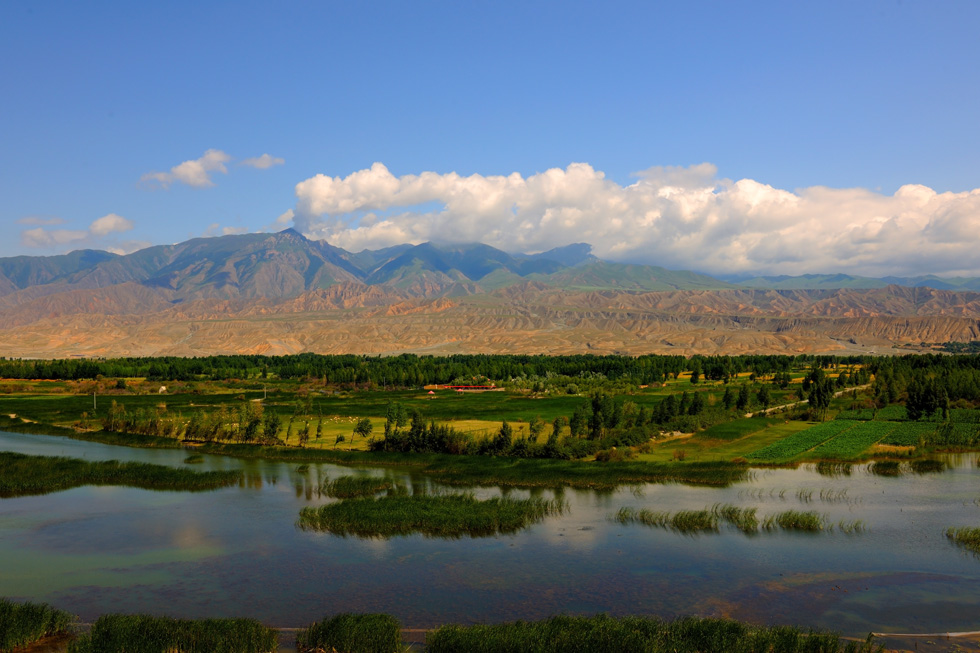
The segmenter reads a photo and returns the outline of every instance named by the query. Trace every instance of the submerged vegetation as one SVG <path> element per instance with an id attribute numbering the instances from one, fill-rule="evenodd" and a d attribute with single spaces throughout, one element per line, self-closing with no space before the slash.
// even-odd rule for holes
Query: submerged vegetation
<path id="1" fill-rule="evenodd" d="M 49 636 L 68 634 L 75 619 L 71 614 L 42 603 L 16 603 L 0 597 L 0 652 L 7 653 L 17 648 L 27 646 Z"/>
<path id="2" fill-rule="evenodd" d="M 69 643 L 67 653 L 275 653 L 278 649 L 278 635 L 276 630 L 264 626 L 254 619 L 219 619 L 185 620 L 145 615 L 103 615 L 93 625 L 91 631 Z"/>
<path id="3" fill-rule="evenodd" d="M 330 617 L 325 617 L 322 621 L 314 623 L 297 635 L 297 650 L 301 653 L 318 653 L 326 651 L 336 651 L 346 653 L 398 653 L 404 649 L 401 640 L 401 626 L 397 619 L 387 614 L 355 614 L 345 613 Z"/>
<path id="4" fill-rule="evenodd" d="M 62 457 L 33 456 L 8 452 L 0 452 L 0 497 L 6 498 L 20 496 L 44 494 L 86 485 L 119 485 L 156 490 L 205 491 L 239 483 L 243 474 L 239 471 L 215 471 L 201 472 L 144 463 L 110 461 L 94 462 Z"/>
<path id="5" fill-rule="evenodd" d="M 560 514 L 566 508 L 563 501 L 538 498 L 518 499 L 499 497 L 479 501 L 471 494 L 450 494 L 446 495 L 400 495 L 377 498 L 353 498 L 317 507 L 302 508 L 298 525 L 304 530 L 321 531 L 343 536 L 352 535 L 362 537 L 388 537 L 418 533 L 433 537 L 485 536 L 515 532 L 549 515 Z"/>
<path id="6" fill-rule="evenodd" d="M 708 651 L 724 651 L 728 653 L 775 651 L 782 653 L 868 653 L 884 650 L 873 643 L 871 636 L 864 642 L 849 642 L 832 633 L 824 633 L 790 627 L 756 627 L 729 620 L 692 617 L 673 621 L 662 621 L 654 618 L 636 617 L 613 618 L 605 615 L 590 617 L 557 616 L 541 621 L 530 622 L 520 621 L 501 625 L 444 626 L 428 634 L 426 638 L 426 652 L 431 653 L 572 653 L 582 651 L 596 653 L 632 651 L 647 653 L 700 653 Z"/>

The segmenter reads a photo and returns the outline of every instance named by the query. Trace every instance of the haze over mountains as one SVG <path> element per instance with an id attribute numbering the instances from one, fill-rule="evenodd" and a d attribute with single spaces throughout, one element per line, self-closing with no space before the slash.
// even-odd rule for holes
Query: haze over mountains
<path id="1" fill-rule="evenodd" d="M 977 279 L 899 278 L 874 279 L 833 274 L 722 280 L 697 273 L 599 261 L 583 243 L 532 255 L 510 254 L 485 245 L 405 245 L 354 254 L 289 229 L 279 233 L 223 236 L 149 248 L 124 256 L 89 249 L 51 257 L 0 258 L 0 355 L 22 357 L 236 353 L 399 353 L 503 352 L 550 353 L 694 353 L 890 351 L 897 347 L 980 338 L 980 283 Z"/>

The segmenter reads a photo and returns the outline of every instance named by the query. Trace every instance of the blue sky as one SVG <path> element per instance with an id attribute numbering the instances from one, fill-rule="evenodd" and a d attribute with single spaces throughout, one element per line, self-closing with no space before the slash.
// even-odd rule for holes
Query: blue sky
<path id="1" fill-rule="evenodd" d="M 402 239 L 482 240 L 509 249 L 536 250 L 585 239 L 603 256 L 712 271 L 907 273 L 980 273 L 974 256 L 980 177 L 980 2 L 849 1 L 816 3 L 336 2 L 99 3 L 7 2 L 0 6 L 0 82 L 5 100 L 0 122 L 0 256 L 58 253 L 82 247 L 129 249 L 227 232 L 296 227 L 349 249 L 386 246 Z M 265 169 L 243 163 L 268 153 Z M 173 170 L 212 151 L 206 162 Z"/>

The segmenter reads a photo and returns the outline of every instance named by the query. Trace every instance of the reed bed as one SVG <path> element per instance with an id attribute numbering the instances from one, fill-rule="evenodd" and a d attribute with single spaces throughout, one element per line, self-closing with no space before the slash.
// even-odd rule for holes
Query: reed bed
<path id="1" fill-rule="evenodd" d="M 302 653 L 316 653 L 328 651 L 339 651 L 345 653 L 398 653 L 404 649 L 401 640 L 400 624 L 396 618 L 385 614 L 355 614 L 343 613 L 313 624 L 297 635 L 297 652 Z"/>
<path id="2" fill-rule="evenodd" d="M 759 522 L 756 508 L 740 508 L 731 504 L 715 504 L 712 509 L 712 512 L 729 524 L 741 531 L 748 534 L 754 534 L 758 532 Z"/>
<path id="3" fill-rule="evenodd" d="M 816 472 L 821 475 L 835 478 L 837 477 L 850 476 L 852 472 L 852 463 L 839 462 L 821 461 L 816 464 Z"/>
<path id="4" fill-rule="evenodd" d="M 46 637 L 70 632 L 72 624 L 75 620 L 75 616 L 42 603 L 16 603 L 0 597 L 0 652 L 5 653 L 34 643 Z"/>
<path id="5" fill-rule="evenodd" d="M 676 532 L 687 533 L 714 532 L 718 531 L 718 516 L 709 509 L 679 511 L 675 513 L 652 511 L 644 509 L 638 510 L 624 507 L 617 512 L 614 519 L 622 524 L 639 523 L 647 526 L 670 529 Z"/>
<path id="6" fill-rule="evenodd" d="M 184 460 L 184 463 L 189 464 L 198 464 L 204 462 L 204 456 L 201 454 L 196 453 L 188 455 Z"/>
<path id="7" fill-rule="evenodd" d="M 917 474 L 939 473 L 943 472 L 947 469 L 947 465 L 944 461 L 936 459 L 920 459 L 911 461 L 910 466 L 913 472 Z"/>
<path id="8" fill-rule="evenodd" d="M 980 528 L 972 528 L 968 527 L 954 528 L 947 528 L 946 536 L 956 544 L 973 552 L 980 556 Z"/>
<path id="9" fill-rule="evenodd" d="M 6 498 L 20 496 L 44 494 L 86 485 L 121 485 L 155 490 L 205 491 L 239 483 L 242 476 L 241 471 L 214 471 L 202 472 L 143 463 L 110 461 L 93 462 L 63 457 L 34 456 L 0 451 L 0 497 Z"/>
<path id="10" fill-rule="evenodd" d="M 539 498 L 517 499 L 501 497 L 478 501 L 472 494 L 445 494 L 441 495 L 395 495 L 376 498 L 365 497 L 349 499 L 317 507 L 306 507 L 301 510 L 298 525 L 303 530 L 328 532 L 343 536 L 352 535 L 360 537 L 388 537 L 418 533 L 432 537 L 460 537 L 466 535 L 476 537 L 515 532 L 550 515 L 561 514 L 567 508 L 564 501 Z"/>
<path id="11" fill-rule="evenodd" d="M 558 616 L 535 622 L 520 621 L 508 624 L 463 626 L 451 625 L 441 627 L 426 636 L 426 653 L 574 653 L 588 651 L 592 653 L 700 653 L 708 651 L 724 651 L 728 653 L 775 651 L 782 653 L 867 653 L 882 651 L 883 647 L 875 645 L 870 635 L 865 642 L 847 642 L 835 634 L 782 626 L 772 627 L 756 627 L 729 620 L 693 617 L 669 621 L 643 617 L 614 618 L 604 615 L 588 617 Z"/>
<path id="12" fill-rule="evenodd" d="M 876 461 L 869 466 L 870 473 L 880 476 L 895 477 L 901 475 L 900 462 L 884 460 L 882 461 Z"/>
<path id="13" fill-rule="evenodd" d="M 767 489 L 763 488 L 749 488 L 739 491 L 738 496 L 741 500 L 747 498 L 761 501 L 768 499 L 773 499 L 777 498 L 785 501 L 786 489 L 778 490 L 774 488 Z"/>
<path id="14" fill-rule="evenodd" d="M 866 523 L 862 520 L 847 521 L 841 520 L 837 525 L 837 529 L 844 534 L 857 534 L 864 533 L 867 529 Z"/>
<path id="15" fill-rule="evenodd" d="M 69 643 L 67 653 L 275 653 L 278 649 L 278 632 L 252 619 L 223 619 L 183 620 L 145 615 L 104 615 L 95 622 L 90 632 Z"/>
<path id="16" fill-rule="evenodd" d="M 375 495 L 380 492 L 394 489 L 394 484 L 390 479 L 365 476 L 351 476 L 347 475 L 326 481 L 321 485 L 321 492 L 330 497 L 342 499 Z"/>
<path id="17" fill-rule="evenodd" d="M 790 510 L 768 516 L 762 521 L 762 529 L 769 531 L 775 530 L 777 527 L 783 530 L 792 531 L 815 532 L 827 530 L 829 526 L 824 516 L 814 511 L 803 511 Z"/>

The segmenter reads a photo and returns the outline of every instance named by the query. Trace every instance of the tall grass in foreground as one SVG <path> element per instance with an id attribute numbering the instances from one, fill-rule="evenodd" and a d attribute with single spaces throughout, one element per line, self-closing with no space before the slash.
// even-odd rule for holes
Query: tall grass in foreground
<path id="1" fill-rule="evenodd" d="M 980 528 L 968 528 L 970 527 L 954 528 L 947 528 L 946 536 L 956 544 L 973 552 L 980 555 Z"/>
<path id="2" fill-rule="evenodd" d="M 328 496 L 334 498 L 349 498 L 365 496 L 372 496 L 380 492 L 393 489 L 394 485 L 390 479 L 374 477 L 348 475 L 324 482 L 321 487 L 321 491 Z"/>
<path id="3" fill-rule="evenodd" d="M 278 632 L 251 619 L 223 619 L 183 620 L 145 615 L 104 615 L 95 622 L 90 632 L 69 643 L 67 653 L 275 653 L 278 648 Z"/>
<path id="4" fill-rule="evenodd" d="M 479 501 L 471 494 L 448 494 L 444 495 L 398 495 L 375 498 L 356 498 L 316 507 L 306 507 L 301 510 L 298 526 L 304 530 L 328 532 L 343 536 L 376 537 L 385 538 L 416 533 L 437 537 L 485 536 L 515 532 L 547 516 L 563 512 L 566 505 L 563 501 L 539 498 L 517 499 L 500 497 Z"/>
<path id="5" fill-rule="evenodd" d="M 756 627 L 725 619 L 691 618 L 669 621 L 640 617 L 613 618 L 605 615 L 591 617 L 559 616 L 536 622 L 518 622 L 498 625 L 444 626 L 428 634 L 426 638 L 426 653 L 575 653 L 586 651 L 593 653 L 694 653 L 712 652 L 741 653 L 776 651 L 783 653 L 867 653 L 884 650 L 872 642 L 871 635 L 865 642 L 847 642 L 834 634 L 783 626 L 771 627 Z"/>
<path id="6" fill-rule="evenodd" d="M 17 647 L 27 646 L 48 636 L 67 633 L 74 619 L 72 615 L 43 603 L 16 603 L 0 598 L 0 652 L 6 653 Z"/>
<path id="7" fill-rule="evenodd" d="M 92 462 L 64 457 L 33 456 L 8 452 L 0 452 L 0 496 L 5 498 L 19 496 L 44 494 L 86 485 L 122 485 L 147 489 L 194 491 L 210 490 L 238 483 L 242 476 L 241 471 L 217 471 L 199 472 L 181 468 L 174 468 L 144 463 L 109 461 Z"/>
<path id="8" fill-rule="evenodd" d="M 301 653 L 318 653 L 324 651 L 340 651 L 344 653 L 396 653 L 403 650 L 401 639 L 400 624 L 396 618 L 385 614 L 352 614 L 344 613 L 313 624 L 297 635 L 297 650 Z"/>

